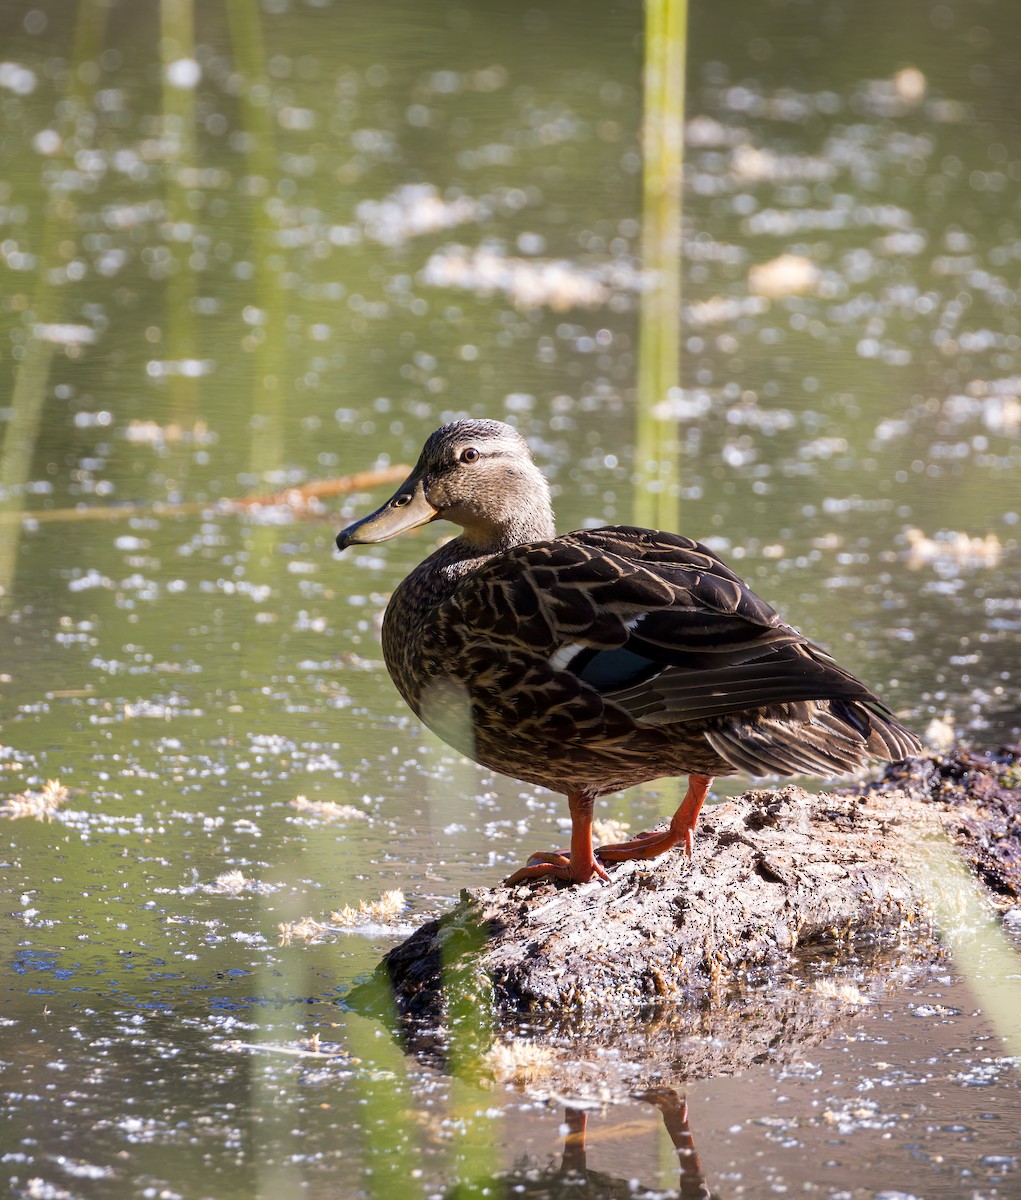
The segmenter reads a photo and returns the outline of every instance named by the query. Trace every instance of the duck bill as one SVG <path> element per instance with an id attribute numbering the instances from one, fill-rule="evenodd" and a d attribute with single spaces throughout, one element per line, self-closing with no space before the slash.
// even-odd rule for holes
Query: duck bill
<path id="1" fill-rule="evenodd" d="M 380 543 L 428 523 L 435 519 L 439 514 L 426 498 L 423 482 L 412 475 L 384 505 L 368 516 L 350 525 L 338 534 L 336 540 L 338 550 L 343 551 L 350 545 Z"/>

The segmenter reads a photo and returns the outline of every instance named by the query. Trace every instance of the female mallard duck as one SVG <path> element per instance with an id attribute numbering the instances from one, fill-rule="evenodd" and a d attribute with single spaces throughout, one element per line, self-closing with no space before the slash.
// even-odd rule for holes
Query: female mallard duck
<path id="1" fill-rule="evenodd" d="M 384 659 L 395 684 L 414 712 L 444 740 L 489 769 L 566 794 L 572 819 L 571 850 L 536 854 L 507 883 L 548 876 L 580 883 L 606 874 L 603 863 L 658 856 L 681 842 L 690 856 L 697 818 L 714 775 L 833 775 L 855 768 L 870 758 L 897 760 L 920 750 L 920 744 L 873 692 L 782 619 L 706 546 L 671 533 L 618 525 L 556 536 L 549 487 L 518 432 L 493 420 L 460 420 L 431 434 L 411 475 L 386 505 L 338 534 L 337 547 L 380 542 L 437 519 L 453 521 L 463 532 L 430 555 L 399 585 L 388 604 L 382 629 Z M 591 825 L 596 797 L 669 774 L 689 776 L 687 793 L 667 828 L 593 850 Z"/>

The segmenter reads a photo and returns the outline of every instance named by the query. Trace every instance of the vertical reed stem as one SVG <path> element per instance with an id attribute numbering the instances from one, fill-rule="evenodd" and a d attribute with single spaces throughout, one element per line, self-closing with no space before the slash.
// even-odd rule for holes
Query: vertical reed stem
<path id="1" fill-rule="evenodd" d="M 675 419 L 669 415 L 669 396 L 680 383 L 681 226 L 687 0 L 646 0 L 643 148 L 644 159 L 642 248 L 644 283 L 641 300 L 635 462 L 635 521 L 640 524 L 671 529 L 678 525 L 680 486 L 680 445 Z"/>
<path id="2" fill-rule="evenodd" d="M 42 416 L 50 367 L 56 347 L 53 341 L 39 335 L 41 327 L 60 322 L 65 314 L 67 244 L 77 244 L 76 211 L 73 199 L 55 190 L 44 198 L 38 272 L 31 305 L 28 313 L 29 331 L 15 376 L 11 398 L 11 414 L 0 443 L 0 512 L 22 512 Z M 106 26 L 107 4 L 84 0 L 78 6 L 70 64 L 68 91 L 61 128 L 65 143 L 71 136 L 82 113 L 93 106 L 94 77 L 82 71 L 83 64 L 97 61 Z M 9 606 L 21 535 L 21 521 L 0 524 L 0 612 Z"/>
<path id="3" fill-rule="evenodd" d="M 277 176 L 276 138 L 266 79 L 266 61 L 260 7 L 249 0 L 225 0 L 234 61 L 244 83 L 240 98 L 241 119 L 247 138 L 247 155 L 250 173 L 256 190 L 253 212 L 253 304 L 262 312 L 262 323 L 252 331 L 257 343 L 255 355 L 255 385 L 251 423 L 250 467 L 253 472 L 263 476 L 281 463 L 284 455 L 284 375 L 286 368 L 285 294 L 280 277 L 282 267 L 277 236 L 277 224 L 272 212 Z"/>

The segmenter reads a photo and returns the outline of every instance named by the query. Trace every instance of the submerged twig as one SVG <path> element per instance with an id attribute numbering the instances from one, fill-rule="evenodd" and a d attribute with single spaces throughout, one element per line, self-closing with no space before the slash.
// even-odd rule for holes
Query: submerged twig
<path id="1" fill-rule="evenodd" d="M 296 513 L 317 515 L 320 510 L 314 502 L 323 498 L 365 490 L 401 481 L 410 472 L 406 465 L 396 465 L 325 480 L 319 480 L 273 492 L 244 497 L 224 498 L 213 501 L 112 505 L 107 507 L 47 509 L 24 512 L 0 512 L 0 523 L 99 520 L 113 520 L 143 515 L 166 517 L 207 512 L 232 513 L 284 505 Z"/>

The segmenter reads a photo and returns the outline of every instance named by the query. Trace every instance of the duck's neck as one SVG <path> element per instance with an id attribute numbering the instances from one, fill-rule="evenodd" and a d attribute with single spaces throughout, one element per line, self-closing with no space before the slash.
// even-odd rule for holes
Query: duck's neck
<path id="1" fill-rule="evenodd" d="M 462 545 L 467 556 L 490 556 L 526 543 L 551 539 L 556 536 L 554 516 L 548 502 L 545 506 L 537 504 L 531 506 L 523 505 L 521 509 L 507 515 L 499 524 L 486 522 L 465 526 L 459 536 L 454 540 Z"/>
<path id="2" fill-rule="evenodd" d="M 480 523 L 464 527 L 461 533 L 439 548 L 422 565 L 420 570 L 429 567 L 439 570 L 451 584 L 461 577 L 473 571 L 495 555 L 526 543 L 551 539 L 556 536 L 554 516 L 547 497 L 545 504 L 524 505 L 500 524 Z"/>

